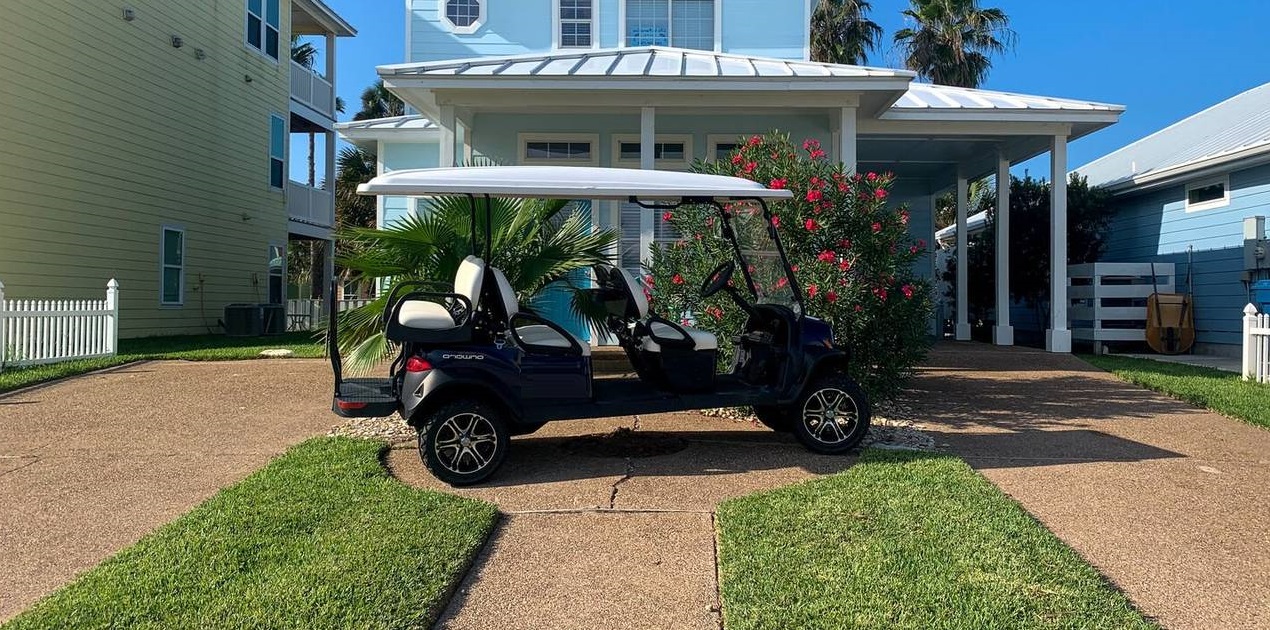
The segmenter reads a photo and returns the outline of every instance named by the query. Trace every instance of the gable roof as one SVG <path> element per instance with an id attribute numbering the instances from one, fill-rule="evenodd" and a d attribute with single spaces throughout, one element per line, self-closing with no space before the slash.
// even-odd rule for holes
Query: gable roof
<path id="1" fill-rule="evenodd" d="M 1076 169 L 1092 185 L 1100 185 L 1122 191 L 1139 186 L 1164 184 L 1209 168 L 1248 158 L 1270 157 L 1270 82 L 1226 100 Z"/>

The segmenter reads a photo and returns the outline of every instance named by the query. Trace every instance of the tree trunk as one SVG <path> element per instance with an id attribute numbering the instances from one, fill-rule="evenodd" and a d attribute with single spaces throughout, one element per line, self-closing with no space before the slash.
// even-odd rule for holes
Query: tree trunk
<path id="1" fill-rule="evenodd" d="M 311 188 L 316 188 L 315 165 L 315 132 L 308 132 L 308 186 Z"/>

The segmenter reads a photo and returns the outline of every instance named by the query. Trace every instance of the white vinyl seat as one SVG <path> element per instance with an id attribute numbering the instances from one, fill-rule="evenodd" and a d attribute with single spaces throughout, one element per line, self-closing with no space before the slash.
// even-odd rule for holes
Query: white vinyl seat
<path id="1" fill-rule="evenodd" d="M 649 352 L 661 352 L 663 346 L 653 339 L 653 335 L 664 340 L 677 339 L 682 339 L 685 332 L 693 343 L 693 351 L 717 350 L 718 346 L 717 338 L 714 334 L 687 326 L 681 326 L 683 333 L 673 327 L 662 322 L 653 321 L 646 324 L 652 335 L 644 335 L 640 341 L 640 349 Z M 649 304 L 642 287 L 636 278 L 626 270 L 621 268 L 615 268 L 627 285 L 628 292 L 633 300 L 641 322 L 646 322 L 650 316 Z"/>
<path id="2" fill-rule="evenodd" d="M 459 325 L 445 306 L 439 303 L 420 299 L 408 301 L 402 304 L 398 313 L 398 323 L 411 329 L 436 331 L 454 328 Z M 478 309 L 480 293 L 487 267 L 483 260 L 470 254 L 460 264 L 456 274 L 452 291 L 467 298 L 471 304 L 472 314 Z"/>
<path id="3" fill-rule="evenodd" d="M 580 347 L 583 356 L 591 356 L 591 346 L 568 333 L 543 324 L 531 324 L 515 327 L 516 336 L 527 345 L 566 349 L 573 347 L 575 343 Z M 520 310 L 515 292 L 502 270 L 489 266 L 489 271 L 493 276 L 505 313 L 510 321 Z"/>

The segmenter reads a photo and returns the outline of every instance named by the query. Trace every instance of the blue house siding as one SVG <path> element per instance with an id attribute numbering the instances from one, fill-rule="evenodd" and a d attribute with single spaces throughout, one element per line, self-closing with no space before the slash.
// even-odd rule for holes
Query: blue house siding
<path id="1" fill-rule="evenodd" d="M 435 167 L 439 165 L 439 145 L 435 143 L 383 143 L 381 149 L 379 158 L 385 172 L 406 169 Z M 383 200 L 383 215 L 380 222 L 381 227 L 389 226 L 403 216 L 413 211 L 409 197 L 385 196 Z"/>
<path id="2" fill-rule="evenodd" d="M 807 59 L 807 38 L 810 26 L 807 0 L 728 0 L 722 3 L 722 50 L 729 53 L 800 60 Z"/>
<path id="3" fill-rule="evenodd" d="M 1187 266 L 1187 247 L 1193 247 L 1193 284 L 1197 338 L 1201 344 L 1240 344 L 1241 311 L 1248 300 L 1247 290 L 1242 280 L 1243 264 L 1242 222 L 1247 217 L 1270 214 L 1270 164 L 1230 173 L 1230 204 L 1224 207 L 1189 212 L 1185 211 L 1185 185 L 1118 198 L 1104 261 L 1117 262 L 1170 262 L 1176 265 L 1178 287 L 1183 290 Z"/>

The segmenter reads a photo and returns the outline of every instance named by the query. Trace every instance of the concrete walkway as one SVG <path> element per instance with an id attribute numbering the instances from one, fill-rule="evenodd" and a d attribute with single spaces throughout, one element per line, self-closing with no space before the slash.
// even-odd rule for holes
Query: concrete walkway
<path id="1" fill-rule="evenodd" d="M 223 487 L 239 481 L 290 446 L 330 428 L 334 419 L 329 410 L 329 366 L 321 360 L 263 360 L 221 363 L 152 362 L 78 378 L 0 398 L 0 622 L 10 618 L 56 588 L 151 531 L 188 511 Z"/>
<path id="2" fill-rule="evenodd" d="M 456 630 L 516 628 L 696 629 L 717 630 L 720 626 L 714 523 L 714 507 L 723 500 L 845 469 L 855 458 L 820 456 L 808 452 L 789 437 L 746 423 L 691 414 L 662 415 L 553 423 L 534 435 L 515 439 L 505 466 L 489 484 L 456 491 L 438 482 L 424 470 L 411 443 L 392 450 L 387 461 L 394 474 L 408 483 L 492 501 L 507 515 L 446 610 L 437 627 Z M 614 457 L 603 448 L 607 442 L 579 436 L 603 435 L 622 428 L 634 431 L 633 443 L 652 450 L 673 451 L 646 457 Z"/>
<path id="3" fill-rule="evenodd" d="M 946 443 L 1117 584 L 1146 613 L 1171 629 L 1215 629 L 1270 628 L 1270 431 L 1213 414 L 1127 384 L 1073 357 L 1020 349 L 1003 350 L 980 344 L 948 344 L 938 347 L 916 381 L 912 401 L 919 417 L 927 418 L 938 443 Z"/>

